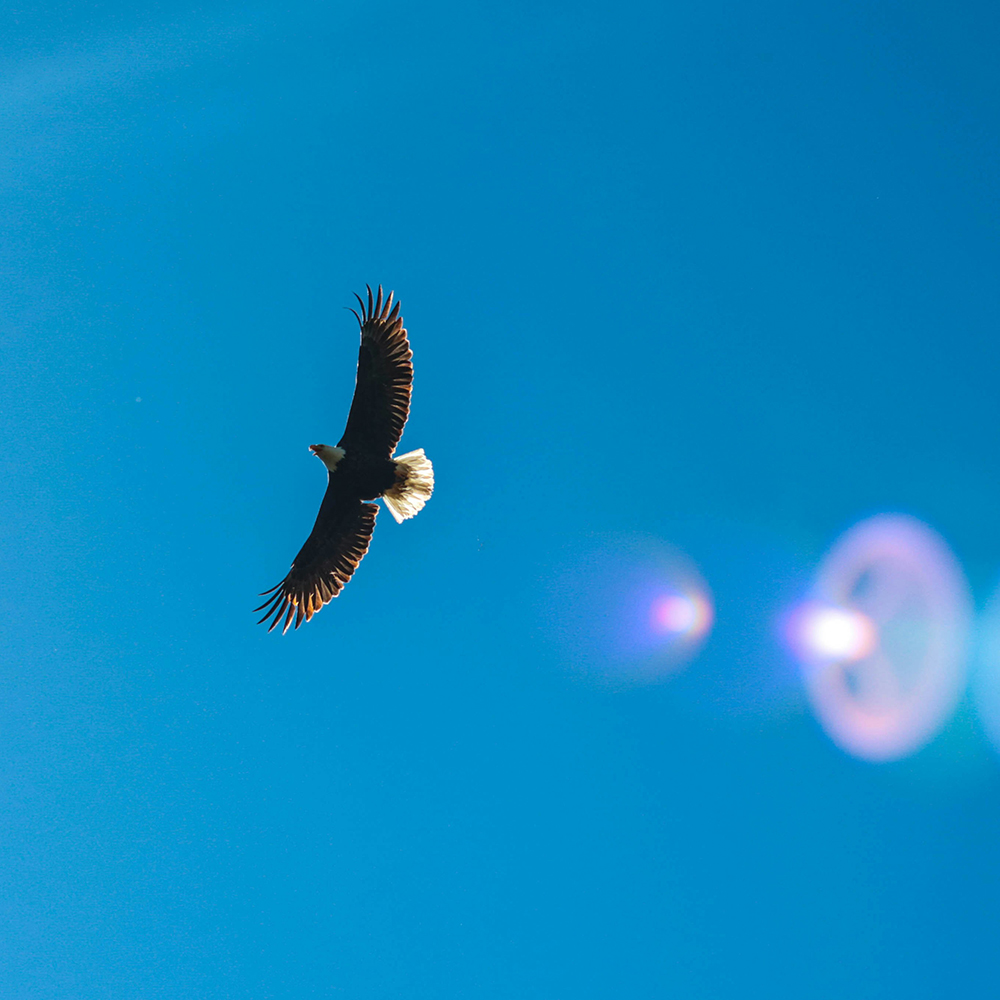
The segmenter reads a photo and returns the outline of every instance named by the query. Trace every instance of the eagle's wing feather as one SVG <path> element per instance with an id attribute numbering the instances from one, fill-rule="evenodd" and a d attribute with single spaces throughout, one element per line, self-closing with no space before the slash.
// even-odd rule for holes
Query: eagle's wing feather
<path id="1" fill-rule="evenodd" d="M 256 611 L 267 609 L 259 624 L 273 618 L 268 631 L 274 630 L 284 616 L 283 632 L 288 631 L 294 615 L 295 629 L 339 593 L 350 578 L 366 553 L 373 533 L 378 506 L 340 493 L 336 477 L 331 475 L 329 485 L 312 532 L 293 562 L 290 571 L 283 581 L 262 596 L 271 595 Z"/>
<path id="2" fill-rule="evenodd" d="M 361 340 L 355 393 L 344 434 L 338 445 L 348 452 L 361 450 L 376 456 L 391 457 L 402 434 L 409 412 L 413 373 L 412 354 L 397 302 L 393 307 L 392 293 L 383 301 L 382 286 L 378 288 L 377 299 L 368 285 L 367 305 L 358 297 L 362 312 L 360 316 L 355 312 L 361 327 Z"/>

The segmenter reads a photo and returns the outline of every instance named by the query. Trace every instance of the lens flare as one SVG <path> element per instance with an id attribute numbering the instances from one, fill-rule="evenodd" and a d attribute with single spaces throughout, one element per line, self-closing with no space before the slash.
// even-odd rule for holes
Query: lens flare
<path id="1" fill-rule="evenodd" d="M 988 738 L 994 749 L 1000 754 L 1000 586 L 997 586 L 987 603 L 979 623 L 972 681 L 972 690 L 976 711 Z"/>
<path id="2" fill-rule="evenodd" d="M 658 598 L 652 603 L 651 616 L 653 628 L 659 633 L 692 638 L 699 638 L 705 635 L 711 626 L 713 614 L 711 606 L 701 593 L 685 594 L 671 593 Z"/>
<path id="3" fill-rule="evenodd" d="M 808 603 L 802 607 L 793 619 L 789 631 L 789 639 L 802 660 L 854 662 L 873 654 L 878 642 L 878 633 L 872 620 L 858 610 Z"/>
<path id="4" fill-rule="evenodd" d="M 683 552 L 658 540 L 636 536 L 615 537 L 585 554 L 556 578 L 546 616 L 549 630 L 568 654 L 574 667 L 616 685 L 651 682 L 673 674 L 696 656 L 711 631 L 714 615 L 712 596 L 698 569 Z"/>
<path id="5" fill-rule="evenodd" d="M 812 598 L 793 611 L 785 621 L 785 640 L 801 664 L 805 689 L 819 721 L 833 741 L 854 756 L 873 761 L 900 759 L 925 745 L 941 728 L 954 710 L 963 689 L 971 607 L 967 583 L 955 558 L 941 538 L 922 522 L 905 516 L 883 515 L 859 523 L 836 542 L 817 571 Z"/>

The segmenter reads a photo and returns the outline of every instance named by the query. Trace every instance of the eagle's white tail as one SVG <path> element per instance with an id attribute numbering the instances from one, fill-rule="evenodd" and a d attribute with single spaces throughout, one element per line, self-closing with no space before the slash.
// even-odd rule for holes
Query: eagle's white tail
<path id="1" fill-rule="evenodd" d="M 415 516 L 423 507 L 432 494 L 434 486 L 433 464 L 425 456 L 422 448 L 394 458 L 396 465 L 396 480 L 394 486 L 382 496 L 395 520 L 400 524 L 405 519 Z"/>

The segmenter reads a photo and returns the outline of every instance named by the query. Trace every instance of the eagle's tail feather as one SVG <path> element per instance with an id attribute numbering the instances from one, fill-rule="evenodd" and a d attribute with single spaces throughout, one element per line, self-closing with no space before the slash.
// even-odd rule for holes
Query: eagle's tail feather
<path id="1" fill-rule="evenodd" d="M 434 486 L 433 465 L 426 457 L 422 448 L 394 458 L 396 469 L 396 481 L 392 488 L 382 495 L 390 512 L 398 523 L 417 514 L 423 507 L 432 494 Z"/>

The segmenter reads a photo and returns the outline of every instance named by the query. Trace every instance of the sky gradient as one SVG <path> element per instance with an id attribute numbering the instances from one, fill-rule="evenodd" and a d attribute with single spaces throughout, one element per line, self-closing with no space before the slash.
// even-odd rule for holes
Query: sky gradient
<path id="1" fill-rule="evenodd" d="M 939 736 L 906 759 L 873 765 L 837 749 L 815 719 L 777 623 L 808 591 L 829 546 L 861 518 L 895 511 L 926 522 L 951 546 L 981 612 L 1000 577 L 999 367 L 1000 17 L 992 4 L 865 3 L 123 4 L 67 2 L 0 12 L 0 845 L 0 998 L 262 998 L 926 998 L 989 993 L 1000 921 L 1000 761 L 967 693 Z M 250 613 L 305 540 L 325 488 L 325 471 L 306 446 L 339 439 L 350 403 L 358 343 L 351 296 L 368 282 L 396 290 L 415 353 L 415 400 L 400 450 L 423 447 L 435 465 L 437 492 L 422 513 L 399 527 L 382 511 L 369 554 L 342 595 L 295 635 L 267 635 Z M 712 593 L 714 626 L 686 666 L 626 683 L 594 637 L 622 593 L 608 560 L 650 551 L 684 553 Z"/>

